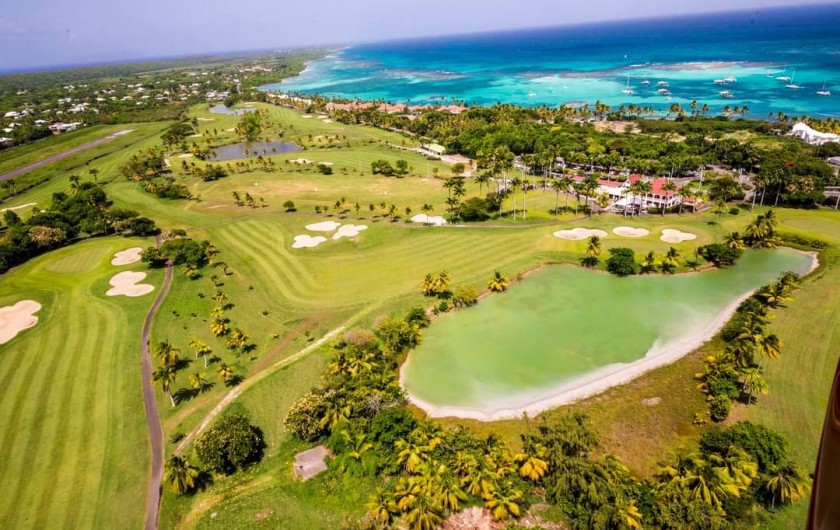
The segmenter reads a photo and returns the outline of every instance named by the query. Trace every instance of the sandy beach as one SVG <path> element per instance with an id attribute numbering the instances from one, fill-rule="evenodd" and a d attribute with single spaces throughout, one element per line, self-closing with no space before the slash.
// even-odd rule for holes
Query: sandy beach
<path id="1" fill-rule="evenodd" d="M 654 343 L 642 359 L 631 363 L 619 363 L 608 365 L 584 375 L 553 386 L 488 400 L 482 407 L 461 407 L 439 406 L 420 399 L 408 392 L 409 401 L 426 412 L 431 417 L 454 417 L 484 421 L 494 421 L 519 418 L 526 413 L 532 416 L 553 408 L 572 403 L 601 393 L 613 387 L 627 383 L 652 370 L 672 363 L 700 347 L 714 336 L 731 318 L 741 303 L 753 294 L 753 290 L 742 294 L 729 304 L 705 327 L 689 331 L 679 339 L 666 344 Z M 811 259 L 808 275 L 819 266 L 818 253 L 801 251 Z M 400 385 L 406 389 L 404 379 L 406 368 L 413 358 L 410 354 L 400 371 Z"/>

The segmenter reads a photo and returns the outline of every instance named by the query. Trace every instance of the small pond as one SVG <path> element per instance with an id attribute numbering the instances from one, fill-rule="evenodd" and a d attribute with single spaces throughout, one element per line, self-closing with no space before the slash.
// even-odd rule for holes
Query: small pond
<path id="1" fill-rule="evenodd" d="M 440 317 L 425 332 L 422 344 L 410 354 L 402 369 L 401 382 L 412 401 L 434 416 L 461 416 L 485 420 L 519 416 L 526 411 L 530 414 L 579 399 L 630 380 L 651 369 L 672 362 L 701 345 L 723 325 L 742 298 L 787 270 L 805 274 L 811 267 L 811 256 L 783 247 L 777 250 L 747 251 L 736 266 L 692 274 L 635 276 L 623 278 L 570 266 L 550 266 L 531 275 L 504 294 L 494 294 L 473 307 Z"/>
<path id="2" fill-rule="evenodd" d="M 272 141 L 255 141 L 253 142 L 244 142 L 217 147 L 211 150 L 212 154 L 211 160 L 219 162 L 260 156 L 269 156 L 274 154 L 295 152 L 301 149 L 298 145 L 292 142 Z"/>
<path id="3" fill-rule="evenodd" d="M 255 108 L 233 109 L 228 107 L 223 104 L 219 104 L 210 108 L 210 112 L 213 114 L 234 115 L 240 116 L 248 112 L 252 112 L 256 110 Z"/>

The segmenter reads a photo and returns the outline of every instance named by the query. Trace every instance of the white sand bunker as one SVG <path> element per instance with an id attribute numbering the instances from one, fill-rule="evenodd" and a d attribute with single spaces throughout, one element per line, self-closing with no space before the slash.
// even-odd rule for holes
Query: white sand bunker
<path id="1" fill-rule="evenodd" d="M 633 238 L 644 237 L 650 234 L 649 230 L 642 228 L 635 228 L 631 227 L 621 226 L 613 229 L 613 233 L 620 236 L 625 237 Z"/>
<path id="2" fill-rule="evenodd" d="M 292 244 L 292 248 L 312 248 L 316 247 L 320 244 L 327 241 L 327 238 L 320 236 L 298 235 L 294 237 L 294 243 Z"/>
<path id="3" fill-rule="evenodd" d="M 446 220 L 441 216 L 429 216 L 426 214 L 419 214 L 412 217 L 411 221 L 415 223 L 421 223 L 430 225 L 441 226 L 446 224 Z"/>
<path id="4" fill-rule="evenodd" d="M 110 263 L 115 266 L 121 266 L 137 262 L 141 260 L 142 247 L 133 247 L 116 253 Z"/>
<path id="5" fill-rule="evenodd" d="M 11 340 L 20 332 L 36 325 L 39 318 L 33 315 L 43 307 L 38 303 L 32 300 L 22 300 L 10 306 L 0 308 L 0 344 L 4 344 Z"/>
<path id="6" fill-rule="evenodd" d="M 307 165 L 312 163 L 312 160 L 311 160 L 304 158 L 298 158 L 296 159 L 290 160 L 291 163 L 298 164 Z"/>
<path id="7" fill-rule="evenodd" d="M 326 124 L 333 123 L 333 120 L 329 119 L 323 119 L 323 121 L 322 122 Z"/>
<path id="8" fill-rule="evenodd" d="M 332 221 L 325 221 L 317 223 L 308 225 L 307 224 L 305 228 L 310 231 L 319 232 L 331 232 L 337 229 L 341 226 L 341 223 L 336 222 Z"/>
<path id="9" fill-rule="evenodd" d="M 592 236 L 597 236 L 602 238 L 608 235 L 605 231 L 597 229 L 588 229 L 579 227 L 573 229 L 554 231 L 553 236 L 561 239 L 577 241 L 586 239 Z"/>
<path id="10" fill-rule="evenodd" d="M 154 291 L 154 286 L 149 284 L 140 284 L 139 282 L 146 278 L 147 274 L 143 272 L 124 271 L 117 274 L 111 278 L 109 282 L 112 287 L 106 293 L 107 296 L 116 296 L 121 295 L 131 297 L 139 297 Z"/>
<path id="11" fill-rule="evenodd" d="M 310 119 L 314 116 L 307 114 L 300 116 L 305 119 Z"/>
<path id="12" fill-rule="evenodd" d="M 663 229 L 661 234 L 660 240 L 667 243 L 676 244 L 697 239 L 697 235 L 692 233 L 684 232 L 674 229 Z"/>
<path id="13" fill-rule="evenodd" d="M 332 237 L 333 240 L 338 240 L 344 237 L 354 237 L 358 236 L 360 232 L 367 229 L 368 227 L 364 225 L 357 225 L 347 224 L 341 226 L 338 230 Z"/>

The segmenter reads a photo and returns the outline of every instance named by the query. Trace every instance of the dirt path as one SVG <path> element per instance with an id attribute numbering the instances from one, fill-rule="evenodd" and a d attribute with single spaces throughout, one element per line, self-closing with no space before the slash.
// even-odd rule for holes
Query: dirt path
<path id="1" fill-rule="evenodd" d="M 315 351 L 323 345 L 347 329 L 364 315 L 372 311 L 377 306 L 370 306 L 361 311 L 339 326 L 296 353 L 275 363 L 249 378 L 229 391 L 202 421 L 199 426 L 187 435 L 180 443 L 172 453 L 178 455 L 200 434 L 211 424 L 213 420 L 217 417 L 242 393 L 272 373 L 299 360 Z"/>
<path id="2" fill-rule="evenodd" d="M 72 148 L 21 167 L 0 175 L 0 181 L 5 181 L 21 175 L 33 170 L 63 159 L 78 153 L 109 142 L 117 138 L 133 131 L 132 129 L 126 129 L 107 136 Z"/>
<path id="3" fill-rule="evenodd" d="M 160 504 L 163 469 L 163 443 L 161 423 L 152 383 L 152 361 L 149 340 L 153 321 L 170 287 L 173 274 L 172 264 L 167 264 L 165 272 L 164 282 L 158 295 L 146 316 L 141 338 L 141 364 L 143 397 L 147 426 L 149 432 L 151 449 L 151 474 L 148 486 L 145 530 L 157 530 Z M 155 240 L 160 245 L 159 237 Z"/>

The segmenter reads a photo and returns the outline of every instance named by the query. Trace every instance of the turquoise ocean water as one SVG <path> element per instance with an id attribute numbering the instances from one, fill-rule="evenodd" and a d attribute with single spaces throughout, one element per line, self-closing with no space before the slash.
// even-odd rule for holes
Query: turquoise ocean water
<path id="1" fill-rule="evenodd" d="M 710 105 L 712 113 L 720 113 L 724 106 L 749 106 L 751 117 L 762 117 L 777 113 L 840 116 L 840 4 L 822 6 L 637 21 L 370 44 L 349 47 L 312 63 L 302 75 L 264 89 L 395 102 L 428 103 L 458 101 L 485 105 L 501 102 L 532 106 L 601 101 L 612 106 L 632 104 L 664 110 L 675 102 L 687 107 L 692 100 Z M 820 90 L 832 91 L 831 97 L 816 94 Z M 714 83 L 727 78 L 738 79 L 725 84 Z M 720 95 L 725 91 L 731 92 L 731 99 Z M 792 77 L 792 82 L 777 78 Z M 787 88 L 790 83 L 801 88 Z"/>

